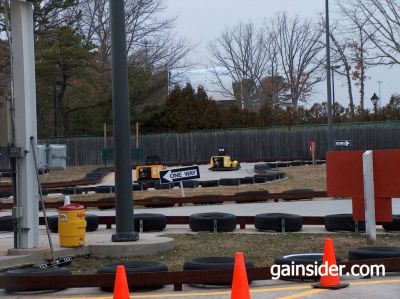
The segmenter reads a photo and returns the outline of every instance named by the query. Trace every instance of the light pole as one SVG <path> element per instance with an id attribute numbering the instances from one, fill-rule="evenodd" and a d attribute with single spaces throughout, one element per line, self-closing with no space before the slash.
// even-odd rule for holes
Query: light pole
<path id="1" fill-rule="evenodd" d="M 379 86 L 379 98 L 381 99 L 382 98 L 381 91 L 381 84 L 384 82 L 380 80 L 381 81 L 377 81 L 377 82 Z"/>
<path id="2" fill-rule="evenodd" d="M 375 121 L 377 121 L 377 106 L 379 102 L 380 99 L 376 94 L 375 92 L 371 98 L 371 101 L 374 106 Z"/>
<path id="3" fill-rule="evenodd" d="M 332 76 L 332 93 L 333 99 L 332 103 L 335 104 L 335 79 L 334 75 L 336 70 L 341 68 L 339 67 L 341 66 L 336 65 L 335 66 L 331 66 Z"/>
<path id="4" fill-rule="evenodd" d="M 326 56 L 327 61 L 326 65 L 327 79 L 327 112 L 328 126 L 328 130 L 327 135 L 328 143 L 327 150 L 333 150 L 333 130 L 332 109 L 331 78 L 330 71 L 331 73 L 330 40 L 330 36 L 329 13 L 329 1 L 325 0 L 325 9 L 326 17 L 325 15 L 326 21 L 325 27 L 326 35 Z"/>

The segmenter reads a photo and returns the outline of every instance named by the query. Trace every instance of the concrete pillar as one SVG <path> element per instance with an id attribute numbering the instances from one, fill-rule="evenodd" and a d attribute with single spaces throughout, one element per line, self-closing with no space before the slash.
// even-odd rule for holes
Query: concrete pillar
<path id="1" fill-rule="evenodd" d="M 30 143 L 30 138 L 33 137 L 36 148 L 37 132 L 36 99 L 35 76 L 34 41 L 33 16 L 33 10 L 32 3 L 18 0 L 11 0 L 11 21 L 14 83 L 14 104 L 15 112 L 14 116 L 15 132 L 15 147 L 21 149 L 21 158 L 19 158 L 17 168 L 18 171 L 16 180 L 17 190 L 17 206 L 14 211 L 19 218 L 17 234 L 17 248 L 26 249 L 38 247 L 39 228 L 38 217 L 38 187 L 35 170 L 33 154 Z"/>

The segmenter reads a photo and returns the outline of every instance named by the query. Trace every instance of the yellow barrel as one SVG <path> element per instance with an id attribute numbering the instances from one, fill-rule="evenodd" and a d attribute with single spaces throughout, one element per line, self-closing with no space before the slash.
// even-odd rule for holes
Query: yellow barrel
<path id="1" fill-rule="evenodd" d="M 60 246 L 63 247 L 79 247 L 84 246 L 86 229 L 85 210 L 84 206 L 76 204 L 70 204 L 59 208 L 58 214 L 58 226 Z"/>

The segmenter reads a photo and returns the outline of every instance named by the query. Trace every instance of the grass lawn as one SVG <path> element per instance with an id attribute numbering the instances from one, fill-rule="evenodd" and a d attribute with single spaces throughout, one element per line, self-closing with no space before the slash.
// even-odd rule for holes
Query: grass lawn
<path id="1" fill-rule="evenodd" d="M 314 252 L 323 252 L 325 237 L 333 237 L 336 253 L 342 260 L 347 260 L 347 253 L 349 249 L 358 247 L 367 246 L 365 236 L 350 233 L 334 234 L 304 234 L 300 233 L 290 234 L 239 234 L 205 234 L 183 235 L 166 235 L 175 239 L 175 249 L 155 256 L 145 257 L 129 258 L 129 260 L 146 260 L 161 261 L 166 263 L 171 271 L 181 270 L 185 260 L 196 257 L 207 256 L 234 256 L 235 252 L 240 251 L 244 252 L 246 259 L 250 260 L 258 267 L 269 266 L 273 264 L 275 257 L 284 254 Z M 95 271 L 100 265 L 128 259 L 104 259 L 79 257 L 74 259 L 70 267 L 75 271 L 82 272 Z M 378 235 L 376 245 L 389 246 L 400 246 L 400 234 L 389 234 L 385 235 Z"/>

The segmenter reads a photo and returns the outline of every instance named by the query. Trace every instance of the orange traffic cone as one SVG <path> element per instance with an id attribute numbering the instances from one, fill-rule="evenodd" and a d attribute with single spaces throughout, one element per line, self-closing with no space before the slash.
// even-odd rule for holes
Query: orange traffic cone
<path id="1" fill-rule="evenodd" d="M 318 288 L 335 290 L 347 287 L 349 284 L 344 283 L 340 283 L 340 279 L 338 271 L 332 271 L 337 269 L 333 269 L 332 266 L 337 267 L 336 259 L 334 250 L 333 241 L 330 237 L 325 239 L 325 244 L 323 261 L 322 265 L 328 267 L 325 269 L 326 273 L 321 274 L 320 283 L 313 285 L 314 288 Z"/>
<path id="2" fill-rule="evenodd" d="M 232 286 L 231 295 L 231 299 L 251 299 L 246 270 L 243 253 L 241 252 L 237 252 L 235 258 L 235 262 L 234 269 Z"/>
<path id="3" fill-rule="evenodd" d="M 124 266 L 117 266 L 116 276 L 115 280 L 114 289 L 113 299 L 129 299 L 130 297 L 125 268 Z"/>

